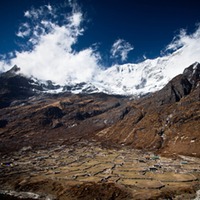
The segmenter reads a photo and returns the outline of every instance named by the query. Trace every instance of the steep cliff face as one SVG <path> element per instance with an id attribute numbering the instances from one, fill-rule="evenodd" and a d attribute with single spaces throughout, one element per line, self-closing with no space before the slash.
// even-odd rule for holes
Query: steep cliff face
<path id="1" fill-rule="evenodd" d="M 177 76 L 173 79 L 161 90 L 146 98 L 137 101 L 133 101 L 131 105 L 131 110 L 125 118 L 107 129 L 102 131 L 97 134 L 100 139 L 104 141 L 110 140 L 124 145 L 129 145 L 133 147 L 145 150 L 151 150 L 165 154 L 182 154 L 187 155 L 200 156 L 200 137 L 199 133 L 200 127 L 200 76 L 199 69 L 200 71 L 200 64 L 196 63 L 184 70 L 183 74 Z"/>

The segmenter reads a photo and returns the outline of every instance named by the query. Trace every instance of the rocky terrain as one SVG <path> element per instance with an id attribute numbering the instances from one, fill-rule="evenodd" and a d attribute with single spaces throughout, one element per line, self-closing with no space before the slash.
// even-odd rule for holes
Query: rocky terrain
<path id="1" fill-rule="evenodd" d="M 146 150 L 152 150 L 166 155 L 181 154 L 200 157 L 200 139 L 199 141 L 200 126 L 199 122 L 200 118 L 200 64 L 196 63 L 184 70 L 183 74 L 177 76 L 173 79 L 161 90 L 145 98 L 134 101 L 131 102 L 131 109 L 127 116 L 121 121 L 119 121 L 112 126 L 99 132 L 97 135 L 104 140 L 109 140 L 126 145 L 130 145 L 135 148 Z"/>
<path id="2" fill-rule="evenodd" d="M 200 95 L 200 64 L 196 63 L 184 70 L 183 74 L 177 76 L 168 83 L 162 90 L 139 99 L 134 99 L 129 96 L 108 95 L 103 93 L 91 94 L 74 94 L 65 92 L 57 94 L 44 93 L 43 87 L 32 82 L 28 79 L 17 73 L 17 67 L 6 73 L 0 74 L 0 152 L 1 156 L 0 177 L 0 187 L 1 199 L 10 198 L 5 194 L 12 194 L 15 198 L 36 199 L 190 199 L 195 198 L 196 191 L 200 189 L 199 181 L 200 173 Z"/>

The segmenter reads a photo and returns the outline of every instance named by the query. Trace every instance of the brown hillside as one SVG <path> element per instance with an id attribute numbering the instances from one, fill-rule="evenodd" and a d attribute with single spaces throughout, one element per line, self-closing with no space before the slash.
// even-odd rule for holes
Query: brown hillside
<path id="1" fill-rule="evenodd" d="M 110 140 L 123 145 L 127 145 L 144 150 L 151 150 L 159 153 L 171 155 L 174 154 L 180 154 L 200 157 L 200 64 L 195 64 L 187 68 L 182 75 L 179 75 L 173 79 L 161 90 L 146 98 L 131 102 L 131 110 L 124 119 L 118 122 L 112 126 L 96 134 L 104 141 Z M 192 68 L 196 65 L 195 69 Z"/>

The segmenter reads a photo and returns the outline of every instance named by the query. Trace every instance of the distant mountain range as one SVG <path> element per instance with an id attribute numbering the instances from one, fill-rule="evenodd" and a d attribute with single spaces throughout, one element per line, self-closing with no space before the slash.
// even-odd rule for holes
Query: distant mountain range
<path id="1" fill-rule="evenodd" d="M 88 82 L 78 82 L 77 80 L 75 84 L 73 80 L 66 80 L 66 85 L 61 85 L 54 83 L 50 80 L 47 81 L 39 80 L 35 77 L 31 76 L 31 77 L 24 76 L 20 70 L 20 66 L 15 66 L 8 71 L 1 74 L 1 83 L 3 87 L 6 77 L 15 82 L 19 79 L 23 85 L 23 88 L 20 88 L 20 92 L 24 93 L 25 88 L 30 88 L 29 93 L 36 91 L 40 92 L 57 93 L 61 92 L 80 93 L 100 93 L 113 94 L 138 97 L 145 96 L 151 93 L 159 90 L 165 86 L 169 81 L 177 75 L 183 72 L 184 68 L 187 67 L 184 63 L 178 65 L 173 61 L 181 52 L 177 51 L 169 56 L 161 57 L 152 60 L 148 59 L 144 61 L 137 64 L 132 64 L 132 63 L 120 65 L 115 65 L 109 68 L 99 71 L 99 74 L 96 74 L 94 78 Z M 195 63 L 194 66 L 198 65 L 198 63 Z M 16 84 L 12 89 L 13 91 Z"/>

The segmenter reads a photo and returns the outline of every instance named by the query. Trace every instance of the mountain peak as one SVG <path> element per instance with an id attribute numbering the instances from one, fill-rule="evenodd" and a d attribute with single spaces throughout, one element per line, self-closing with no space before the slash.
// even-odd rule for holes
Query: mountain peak
<path id="1" fill-rule="evenodd" d="M 197 83 L 196 82 L 200 80 L 200 63 L 196 62 L 194 63 L 187 68 L 183 71 L 183 75 L 188 78 L 189 81 L 193 84 Z"/>
<path id="2" fill-rule="evenodd" d="M 8 71 L 12 72 L 16 72 L 15 73 L 21 70 L 20 69 L 17 65 L 15 65 Z"/>
<path id="3" fill-rule="evenodd" d="M 10 76 L 15 75 L 16 75 L 16 73 L 20 71 L 20 68 L 16 65 L 14 65 L 11 69 L 6 72 L 5 74 L 9 76 L 10 74 Z"/>

